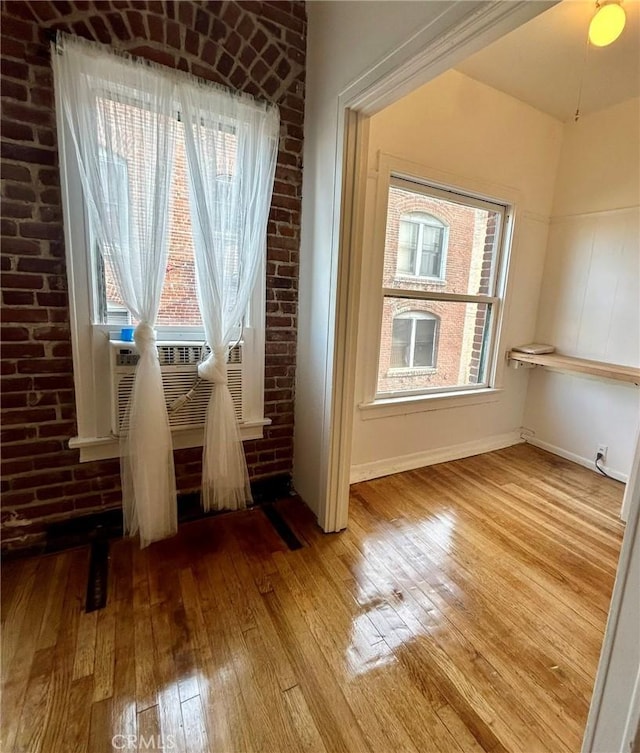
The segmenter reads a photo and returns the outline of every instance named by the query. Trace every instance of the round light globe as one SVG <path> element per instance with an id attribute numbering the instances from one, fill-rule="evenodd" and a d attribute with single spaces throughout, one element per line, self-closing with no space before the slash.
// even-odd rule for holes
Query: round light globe
<path id="1" fill-rule="evenodd" d="M 622 7 L 616 3 L 610 3 L 600 7 L 591 21 L 589 28 L 589 40 L 594 46 L 601 47 L 607 46 L 613 42 L 619 37 L 623 30 L 626 22 L 626 14 Z"/>

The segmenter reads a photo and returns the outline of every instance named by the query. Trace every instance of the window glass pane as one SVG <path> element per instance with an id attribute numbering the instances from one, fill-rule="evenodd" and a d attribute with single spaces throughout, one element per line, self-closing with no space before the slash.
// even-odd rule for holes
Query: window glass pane
<path id="1" fill-rule="evenodd" d="M 436 319 L 417 319 L 415 322 L 415 338 L 413 366 L 418 367 L 434 367 L 434 354 Z"/>
<path id="2" fill-rule="evenodd" d="M 394 319 L 392 327 L 392 338 L 390 358 L 390 368 L 403 368 L 409 366 L 410 360 L 410 350 L 412 319 Z"/>
<path id="3" fill-rule="evenodd" d="M 442 248 L 444 232 L 444 228 L 431 226 L 424 224 L 422 230 L 421 263 L 419 273 L 422 276 L 426 276 L 439 278 L 444 274 L 441 268 L 442 256 Z"/>
<path id="4" fill-rule="evenodd" d="M 486 346 L 491 308 L 491 304 L 442 301 L 409 301 L 400 298 L 384 297 L 380 357 L 378 379 L 378 393 L 397 393 L 449 387 L 462 387 L 486 383 Z M 399 364 L 399 348 L 407 339 L 407 324 L 414 321 L 416 326 L 413 356 L 413 370 L 408 368 L 410 361 L 405 355 Z M 418 319 L 396 318 L 400 316 L 414 316 L 419 313 L 437 318 Z"/>
<path id="5" fill-rule="evenodd" d="M 389 188 L 388 199 L 383 286 L 446 293 L 492 295 L 496 254 L 502 214 L 494 209 L 465 205 L 463 196 L 459 202 L 428 195 L 423 192 L 393 185 Z M 418 274 L 415 280 L 408 281 L 405 275 L 409 274 L 408 241 L 409 225 L 422 228 L 422 236 Z M 407 222 L 406 217 L 412 213 L 416 221 Z M 436 280 L 423 279 L 427 277 L 440 278 Z"/>
<path id="6" fill-rule="evenodd" d="M 158 325 L 184 325 L 197 326 L 202 324 L 197 300 L 193 238 L 189 205 L 189 193 L 184 135 L 184 126 L 179 123 L 175 147 L 174 168 L 171 188 L 172 200 L 169 230 L 169 253 L 165 281 L 160 303 L 158 318 Z"/>
<path id="7" fill-rule="evenodd" d="M 397 272 L 403 274 L 415 274 L 415 257 L 417 249 L 419 225 L 410 222 L 401 221 L 399 227 L 398 251 L 397 256 Z"/>

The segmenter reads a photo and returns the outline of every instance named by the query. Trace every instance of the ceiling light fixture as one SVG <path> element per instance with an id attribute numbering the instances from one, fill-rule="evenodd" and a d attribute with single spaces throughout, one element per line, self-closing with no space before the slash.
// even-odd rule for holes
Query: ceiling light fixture
<path id="1" fill-rule="evenodd" d="M 610 2 L 596 2 L 596 6 L 597 10 L 590 23 L 588 35 L 590 43 L 597 47 L 604 47 L 614 42 L 620 35 L 624 29 L 626 21 L 626 15 L 624 10 L 620 5 L 621 0 L 613 0 Z"/>

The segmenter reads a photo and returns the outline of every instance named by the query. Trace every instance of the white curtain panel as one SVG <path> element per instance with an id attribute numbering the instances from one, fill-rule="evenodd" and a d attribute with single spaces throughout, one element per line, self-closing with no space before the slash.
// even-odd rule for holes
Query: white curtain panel
<path id="1" fill-rule="evenodd" d="M 251 498 L 247 468 L 231 395 L 227 385 L 227 364 L 230 341 L 245 313 L 261 262 L 265 258 L 267 225 L 277 158 L 279 127 L 279 112 L 277 107 L 203 83 L 181 85 L 179 91 L 189 171 L 191 210 L 194 240 L 198 297 L 207 340 L 212 353 L 199 368 L 200 377 L 214 383 L 207 413 L 203 453 L 202 501 L 205 510 L 242 509 Z"/>
<path id="2" fill-rule="evenodd" d="M 177 123 L 174 79 L 143 62 L 129 60 L 74 37 L 64 36 L 62 55 L 51 46 L 57 101 L 74 142 L 84 195 L 88 208 L 92 242 L 98 245 L 105 265 L 110 266 L 120 295 L 137 324 L 134 337 L 140 355 L 129 408 L 129 428 L 120 444 L 125 532 L 132 535 L 139 531 L 141 547 L 177 532 L 177 507 L 172 445 L 154 331 L 167 264 L 170 188 Z"/>

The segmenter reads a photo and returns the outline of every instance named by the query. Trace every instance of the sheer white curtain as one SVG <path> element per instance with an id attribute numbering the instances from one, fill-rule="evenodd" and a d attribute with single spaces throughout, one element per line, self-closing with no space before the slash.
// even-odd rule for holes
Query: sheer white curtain
<path id="1" fill-rule="evenodd" d="M 276 165 L 279 129 L 279 115 L 277 107 L 204 84 L 180 86 L 180 100 L 182 109 L 188 165 L 198 296 L 206 337 L 212 353 L 199 369 L 201 377 L 214 383 L 207 413 L 203 453 L 202 501 L 205 510 L 236 509 L 244 508 L 251 497 L 246 463 L 232 400 L 227 384 L 227 363 L 230 338 L 245 314 L 260 264 L 265 255 L 267 223 Z"/>
<path id="2" fill-rule="evenodd" d="M 139 531 L 141 546 L 174 534 L 177 529 L 177 508 L 172 445 L 154 331 L 167 264 L 170 187 L 176 131 L 175 80 L 143 62 L 126 59 L 74 37 L 63 36 L 61 54 L 52 53 L 57 100 L 74 143 L 93 238 L 125 304 L 137 324 L 134 335 L 139 357 L 129 409 L 129 427 L 121 443 L 121 462 L 125 532 L 133 535 Z"/>

